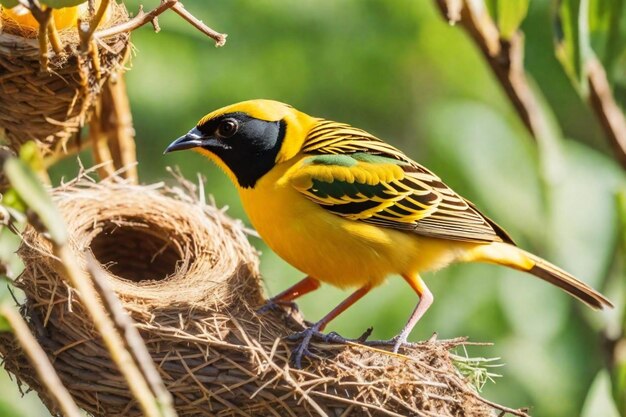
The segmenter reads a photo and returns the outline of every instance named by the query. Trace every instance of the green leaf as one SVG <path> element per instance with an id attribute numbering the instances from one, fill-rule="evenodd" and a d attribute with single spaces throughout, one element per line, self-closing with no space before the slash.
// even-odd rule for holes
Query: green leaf
<path id="1" fill-rule="evenodd" d="M 626 0 L 589 0 L 589 17 L 588 21 L 591 47 L 607 70 L 610 79 L 611 78 L 612 68 L 619 56 L 624 50 L 626 46 Z"/>
<path id="2" fill-rule="evenodd" d="M 11 331 L 11 327 L 9 323 L 4 316 L 0 315 L 0 332 L 7 332 Z"/>
<path id="3" fill-rule="evenodd" d="M 501 37 L 508 40 L 515 34 L 527 14 L 529 5 L 529 0 L 500 0 L 497 4 L 497 23 L 501 33 Z"/>
<path id="4" fill-rule="evenodd" d="M 617 194 L 617 206 L 618 216 L 620 221 L 621 227 L 620 226 L 621 234 L 620 238 L 622 247 L 626 250 L 626 187 L 623 187 Z"/>
<path id="5" fill-rule="evenodd" d="M 85 3 L 85 0 L 40 0 L 40 2 L 53 8 L 58 9 L 60 8 L 76 6 L 80 4 Z"/>
<path id="6" fill-rule="evenodd" d="M 609 376 L 606 370 L 601 370 L 596 376 L 593 381 L 585 399 L 581 414 L 581 417 L 594 417 L 598 416 L 609 417 L 619 417 L 619 414 L 612 400 L 611 393 L 611 385 Z"/>
<path id="7" fill-rule="evenodd" d="M 489 14 L 495 23 L 496 20 L 497 22 L 498 14 L 498 6 L 499 0 L 484 0 L 485 7 L 486 7 Z"/>
<path id="8" fill-rule="evenodd" d="M 12 8 L 18 5 L 19 4 L 17 0 L 0 0 L 0 5 L 7 8 Z"/>
<path id="9" fill-rule="evenodd" d="M 613 260 L 618 240 L 618 218 L 615 208 L 615 193 L 624 183 L 623 173 L 611 159 L 585 146 L 573 141 L 566 141 L 566 173 L 557 184 L 553 184 L 551 191 L 550 217 L 551 221 L 548 227 L 550 239 L 550 260 L 593 286 L 599 286 Z"/>
<path id="10" fill-rule="evenodd" d="M 488 13 L 499 28 L 501 38 L 509 40 L 519 28 L 527 14 L 529 5 L 529 0 L 485 0 L 483 1 Z"/>
<path id="11" fill-rule="evenodd" d="M 589 37 L 588 17 L 589 0 L 560 0 L 556 13 L 556 32 L 557 44 L 556 53 L 557 57 L 563 66 L 566 72 L 576 86 L 584 93 L 586 92 L 586 81 L 584 71 L 584 64 L 591 53 L 591 49 Z"/>
<path id="12" fill-rule="evenodd" d="M 27 207 L 23 200 L 22 200 L 17 192 L 13 189 L 8 189 L 2 196 L 1 200 L 0 200 L 3 206 L 12 208 L 22 213 L 26 211 Z"/>
<path id="13" fill-rule="evenodd" d="M 67 238 L 67 232 L 62 218 L 56 207 L 53 203 L 48 193 L 44 188 L 32 170 L 23 162 L 15 158 L 9 158 L 4 165 L 5 174 L 15 191 L 27 206 L 35 212 L 49 233 L 52 239 L 58 244 L 63 244 Z"/>

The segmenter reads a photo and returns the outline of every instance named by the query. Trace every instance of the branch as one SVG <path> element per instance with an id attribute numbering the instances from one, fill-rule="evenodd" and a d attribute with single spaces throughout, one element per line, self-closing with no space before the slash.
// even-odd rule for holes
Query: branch
<path id="1" fill-rule="evenodd" d="M 213 39 L 218 47 L 225 45 L 227 35 L 218 32 L 208 27 L 184 8 L 183 4 L 176 0 L 162 0 L 159 6 L 158 6 L 146 14 L 141 7 L 136 16 L 124 23 L 94 32 L 94 38 L 103 38 L 116 35 L 117 34 L 134 30 L 150 22 L 154 23 L 156 18 L 166 10 L 171 8 L 182 17 L 203 33 Z"/>
<path id="2" fill-rule="evenodd" d="M 108 145 L 114 168 L 119 169 L 125 167 L 129 169 L 124 173 L 124 177 L 134 183 L 138 183 L 136 148 L 134 139 L 135 133 L 132 123 L 132 117 L 129 100 L 126 93 L 126 89 L 123 72 L 118 72 L 115 77 L 110 77 L 105 83 L 103 87 L 101 102 L 101 115 L 100 120 L 102 132 L 106 137 L 106 142 Z"/>
<path id="3" fill-rule="evenodd" d="M 589 86 L 589 92 L 588 99 L 591 106 L 599 119 L 607 137 L 609 140 L 616 158 L 625 170 L 626 168 L 626 119 L 623 113 L 615 101 L 604 69 L 599 61 L 595 58 L 591 58 L 587 63 L 587 78 Z"/>
<path id="4" fill-rule="evenodd" d="M 69 417 L 81 417 L 82 413 L 63 384 L 44 351 L 30 331 L 22 316 L 14 309 L 5 304 L 0 305 L 0 315 L 4 317 L 8 322 L 12 329 L 15 337 L 37 373 L 39 380 L 46 388 L 57 403 L 64 416 Z"/>
<path id="5" fill-rule="evenodd" d="M 468 33 L 479 48 L 509 98 L 522 121 L 532 136 L 536 139 L 544 135 L 547 128 L 547 124 L 526 78 L 523 66 L 524 42 L 522 34 L 518 31 L 508 40 L 501 37 L 497 27 L 485 9 L 474 8 L 468 0 L 437 0 L 438 5 L 444 17 L 452 24 L 459 23 Z"/>
<path id="6" fill-rule="evenodd" d="M 187 11 L 182 3 L 176 2 L 172 8 L 175 12 L 192 25 L 206 35 L 215 40 L 215 47 L 221 47 L 225 45 L 227 34 L 221 34 L 205 25 L 205 24 L 194 16 L 188 11 Z"/>

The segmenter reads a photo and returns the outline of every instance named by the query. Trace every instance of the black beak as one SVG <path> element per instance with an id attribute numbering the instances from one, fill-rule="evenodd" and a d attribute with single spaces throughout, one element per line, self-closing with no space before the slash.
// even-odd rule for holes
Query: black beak
<path id="1" fill-rule="evenodd" d="M 196 128 L 194 128 L 185 135 L 179 138 L 174 141 L 165 149 L 164 154 L 166 153 L 199 147 L 205 143 L 207 138 Z"/>

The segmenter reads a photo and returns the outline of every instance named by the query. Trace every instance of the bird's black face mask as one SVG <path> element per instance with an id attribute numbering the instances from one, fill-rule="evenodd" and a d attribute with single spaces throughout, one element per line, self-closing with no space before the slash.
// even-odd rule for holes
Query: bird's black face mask
<path id="1" fill-rule="evenodd" d="M 222 115 L 197 126 L 185 135 L 172 142 L 165 151 L 165 153 L 175 151 L 200 147 L 218 156 L 232 171 L 241 187 L 246 188 L 254 187 L 257 181 L 273 167 L 286 132 L 286 123 L 282 120 L 273 122 L 256 119 L 244 113 L 237 112 Z"/>

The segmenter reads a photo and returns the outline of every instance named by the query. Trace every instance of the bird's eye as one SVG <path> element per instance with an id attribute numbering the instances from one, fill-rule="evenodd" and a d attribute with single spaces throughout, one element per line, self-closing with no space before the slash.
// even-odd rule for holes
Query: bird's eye
<path id="1" fill-rule="evenodd" d="M 217 133 L 220 137 L 224 138 L 228 138 L 234 135 L 237 131 L 239 127 L 237 120 L 233 119 L 225 119 L 218 125 Z"/>

